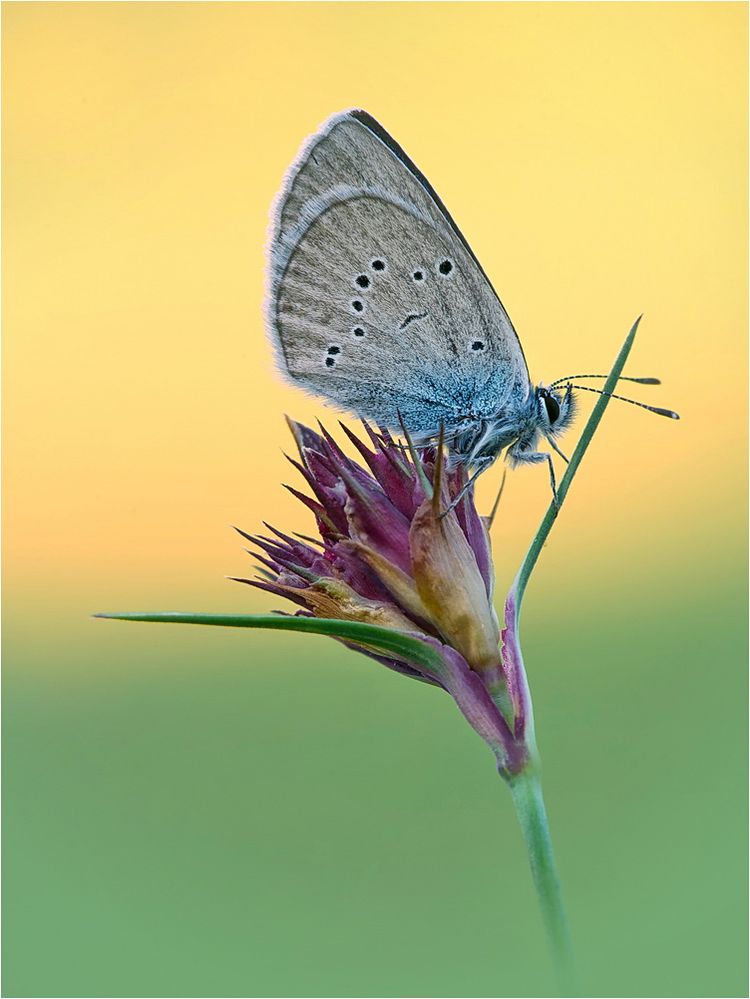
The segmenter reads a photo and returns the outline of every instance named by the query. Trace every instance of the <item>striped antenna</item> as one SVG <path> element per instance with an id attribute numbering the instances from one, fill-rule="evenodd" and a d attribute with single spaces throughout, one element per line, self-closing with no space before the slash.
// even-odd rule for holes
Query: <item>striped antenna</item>
<path id="1" fill-rule="evenodd" d="M 605 379 L 609 376 L 605 374 L 576 374 L 558 379 L 551 384 L 548 388 L 553 388 L 563 383 L 571 381 L 575 379 L 604 378 Z M 662 384 L 660 379 L 652 377 L 636 377 L 620 376 L 618 380 L 623 380 L 639 384 L 656 385 Z"/>
<path id="2" fill-rule="evenodd" d="M 610 398 L 619 400 L 647 410 L 661 416 L 677 420 L 680 419 L 679 415 L 673 411 L 645 404 L 641 402 L 602 390 L 575 384 L 571 384 L 571 388 L 578 390 L 589 391 L 601 395 L 609 396 Z"/>

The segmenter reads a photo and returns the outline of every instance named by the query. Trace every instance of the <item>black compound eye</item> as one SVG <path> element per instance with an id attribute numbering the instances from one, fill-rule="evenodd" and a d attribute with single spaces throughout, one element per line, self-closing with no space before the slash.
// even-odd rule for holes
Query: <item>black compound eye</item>
<path id="1" fill-rule="evenodd" d="M 542 397 L 543 399 L 550 425 L 553 425 L 558 419 L 560 415 L 560 406 L 556 399 L 551 394 L 547 394 Z"/>

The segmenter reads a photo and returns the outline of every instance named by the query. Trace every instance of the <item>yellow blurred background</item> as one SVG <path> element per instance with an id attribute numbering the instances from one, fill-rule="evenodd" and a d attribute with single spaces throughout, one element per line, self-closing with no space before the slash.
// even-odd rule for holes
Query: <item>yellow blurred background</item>
<path id="1" fill-rule="evenodd" d="M 423 170 L 458 222 L 511 314 L 536 381 L 609 368 L 634 318 L 644 313 L 629 373 L 662 376 L 663 387 L 633 386 L 635 397 L 681 412 L 679 424 L 615 402 L 609 407 L 542 555 L 525 601 L 523 639 L 534 699 L 551 821 L 587 995 L 746 995 L 746 831 L 747 5 L 728 3 L 3 4 L 4 540 L 4 995 L 552 995 L 537 909 L 509 799 L 483 746 L 443 695 L 394 675 L 322 638 L 92 621 L 92 610 L 254 611 L 282 603 L 224 579 L 251 568 L 231 523 L 254 533 L 265 518 L 283 529 L 311 530 L 310 517 L 280 484 L 296 478 L 281 451 L 292 448 L 283 413 L 305 421 L 337 415 L 277 378 L 263 328 L 264 248 L 269 206 L 302 140 L 333 112 L 357 104 L 375 115 Z M 550 499 L 546 468 L 512 471 L 493 533 L 501 599 Z M 480 508 L 489 509 L 502 471 L 497 466 L 479 483 Z M 570 452 L 594 398 L 586 395 L 563 447 Z"/>
<path id="2" fill-rule="evenodd" d="M 620 404 L 611 406 L 552 540 L 548 575 L 587 573 L 602 558 L 627 574 L 650 573 L 654 560 L 685 560 L 703 571 L 738 541 L 745 478 L 747 258 L 745 4 L 17 4 L 4 5 L 4 135 L 6 568 L 13 592 L 64 603 L 80 594 L 86 607 L 172 606 L 199 596 L 206 608 L 266 603 L 220 578 L 247 568 L 229 523 L 254 531 L 265 517 L 287 529 L 309 526 L 307 516 L 279 484 L 294 475 L 280 452 L 291 445 L 281 414 L 305 420 L 335 416 L 277 378 L 261 319 L 268 207 L 301 141 L 331 113 L 354 104 L 368 109 L 401 142 L 445 200 L 503 298 L 521 337 L 534 380 L 547 380 L 577 371 L 606 371 L 634 317 L 645 314 L 629 370 L 664 378 L 662 388 L 637 387 L 637 397 L 681 411 L 679 425 Z M 495 534 L 500 566 L 509 579 L 549 498 L 546 471 L 529 467 L 512 474 Z M 500 470 L 485 475 L 479 495 L 490 504 Z M 564 442 L 570 451 L 581 419 Z"/>

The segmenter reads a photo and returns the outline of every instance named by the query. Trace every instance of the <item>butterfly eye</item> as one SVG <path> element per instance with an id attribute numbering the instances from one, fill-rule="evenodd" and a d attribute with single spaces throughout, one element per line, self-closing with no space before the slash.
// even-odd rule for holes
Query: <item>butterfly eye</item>
<path id="1" fill-rule="evenodd" d="M 548 394 L 543 396 L 543 399 L 550 425 L 553 425 L 558 419 L 560 415 L 560 406 L 556 399 L 551 395 Z"/>
<path id="2" fill-rule="evenodd" d="M 451 261 L 446 259 L 439 263 L 438 269 L 440 273 L 445 276 L 451 273 L 453 269 L 453 265 Z"/>
<path id="3" fill-rule="evenodd" d="M 371 262 L 371 266 L 373 270 L 381 272 L 386 269 L 386 263 L 381 259 L 375 259 Z"/>

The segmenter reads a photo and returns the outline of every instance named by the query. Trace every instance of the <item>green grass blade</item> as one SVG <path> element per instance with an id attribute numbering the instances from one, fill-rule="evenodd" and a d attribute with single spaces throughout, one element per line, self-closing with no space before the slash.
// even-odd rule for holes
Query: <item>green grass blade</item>
<path id="1" fill-rule="evenodd" d="M 343 620 L 276 615 L 232 615 L 174 612 L 137 613 L 99 613 L 92 616 L 99 618 L 140 622 L 173 623 L 243 628 L 258 628 L 327 635 L 340 639 L 365 645 L 369 648 L 404 660 L 436 676 L 445 674 L 445 665 L 438 652 L 425 642 L 414 636 L 379 626 Z"/>
<path id="2" fill-rule="evenodd" d="M 551 503 L 534 538 L 515 580 L 514 587 L 516 598 L 516 611 L 520 614 L 520 607 L 529 578 L 554 522 L 557 517 L 584 455 L 610 401 L 610 395 L 600 395 L 586 424 L 558 488 L 558 505 Z M 602 390 L 606 393 L 612 393 L 630 353 L 641 318 L 640 316 L 633 324 L 617 357 Z"/>

